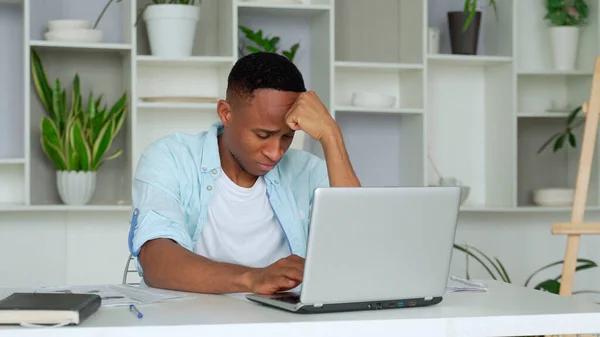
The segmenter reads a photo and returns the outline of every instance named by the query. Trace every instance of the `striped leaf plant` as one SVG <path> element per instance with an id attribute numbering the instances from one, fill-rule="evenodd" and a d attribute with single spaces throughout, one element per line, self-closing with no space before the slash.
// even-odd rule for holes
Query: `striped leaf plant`
<path id="1" fill-rule="evenodd" d="M 79 76 L 75 74 L 72 85 L 70 99 L 67 96 L 67 90 L 63 88 L 60 80 L 56 79 L 52 87 L 48 81 L 44 67 L 38 54 L 32 49 L 31 56 L 32 77 L 37 94 L 47 114 L 42 118 L 40 126 L 41 130 L 40 140 L 43 151 L 52 162 L 58 171 L 97 171 L 104 162 L 118 157 L 124 152 L 120 149 L 107 156 L 114 139 L 118 134 L 124 122 L 127 111 L 127 94 L 125 93 L 109 108 L 102 102 L 103 94 L 95 96 L 91 91 L 86 103 L 82 97 Z"/>

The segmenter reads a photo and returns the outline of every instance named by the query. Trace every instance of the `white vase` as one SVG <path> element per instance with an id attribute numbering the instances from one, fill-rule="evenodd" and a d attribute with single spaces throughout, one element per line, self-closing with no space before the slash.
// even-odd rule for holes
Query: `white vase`
<path id="1" fill-rule="evenodd" d="M 578 49 L 579 35 L 580 28 L 575 26 L 553 26 L 549 31 L 555 68 L 556 70 L 563 71 L 570 71 L 575 69 Z"/>
<path id="2" fill-rule="evenodd" d="M 61 200 L 68 205 L 86 205 L 91 199 L 95 190 L 97 172 L 85 171 L 57 171 L 57 187 Z"/>
<path id="3" fill-rule="evenodd" d="M 193 5 L 167 4 L 161 4 L 157 5 L 151 5 L 146 8 L 144 12 L 144 19 L 146 23 L 151 53 L 152 55 L 162 57 L 172 57 L 174 58 L 191 56 L 196 32 L 197 23 L 200 17 L 200 7 Z"/>

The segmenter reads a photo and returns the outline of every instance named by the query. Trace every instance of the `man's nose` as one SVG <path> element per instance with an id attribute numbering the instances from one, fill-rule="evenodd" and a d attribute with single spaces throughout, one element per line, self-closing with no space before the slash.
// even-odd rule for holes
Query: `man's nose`
<path id="1" fill-rule="evenodd" d="M 263 154 L 269 158 L 272 162 L 278 162 L 279 160 L 282 156 L 284 151 L 281 147 L 281 143 L 279 139 L 274 139 L 266 144 L 266 145 L 263 149 Z"/>

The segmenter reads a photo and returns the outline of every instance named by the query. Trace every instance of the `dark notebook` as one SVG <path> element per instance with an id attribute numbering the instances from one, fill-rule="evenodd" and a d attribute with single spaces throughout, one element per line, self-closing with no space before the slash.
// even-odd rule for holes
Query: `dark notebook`
<path id="1" fill-rule="evenodd" d="M 0 324 L 20 324 L 24 323 L 46 325 L 64 324 L 75 325 L 80 323 L 96 312 L 101 305 L 101 297 L 95 294 L 46 293 L 14 293 L 0 301 Z"/>

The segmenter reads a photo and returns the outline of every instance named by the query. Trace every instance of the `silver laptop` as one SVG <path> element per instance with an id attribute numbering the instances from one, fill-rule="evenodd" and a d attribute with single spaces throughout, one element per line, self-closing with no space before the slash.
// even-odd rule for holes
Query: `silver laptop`
<path id="1" fill-rule="evenodd" d="M 338 187 L 334 188 L 320 188 L 315 191 L 303 278 L 300 290 L 284 292 L 272 295 L 246 294 L 248 300 L 293 312 L 302 313 L 335 312 L 400 308 L 433 305 L 441 302 L 446 289 L 454 242 L 461 195 L 460 187 Z"/>

